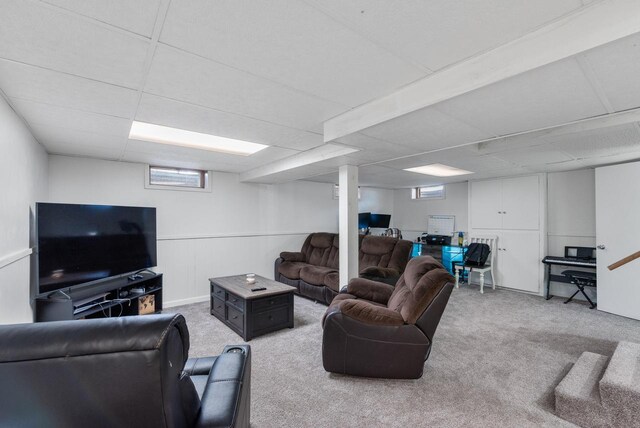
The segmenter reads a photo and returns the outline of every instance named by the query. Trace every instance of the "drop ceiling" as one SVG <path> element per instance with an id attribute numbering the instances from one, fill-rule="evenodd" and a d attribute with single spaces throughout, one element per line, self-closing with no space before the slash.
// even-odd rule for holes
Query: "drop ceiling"
<path id="1" fill-rule="evenodd" d="M 400 90 L 420 80 L 439 75 L 518 40 L 578 16 L 603 2 L 580 0 L 496 0 L 478 1 L 360 0 L 276 0 L 264 3 L 246 0 L 110 0 L 3 0 L 0 4 L 0 89 L 49 153 L 134 162 L 209 169 L 253 176 L 249 173 L 270 164 L 284 163 L 324 144 L 323 123 Z M 264 176 L 256 181 L 272 183 L 301 179 L 336 183 L 338 166 L 346 164 L 359 165 L 361 185 L 397 188 L 528 173 L 571 170 L 640 159 L 640 118 L 630 115 L 623 123 L 600 119 L 640 108 L 640 34 L 635 34 L 495 82 L 340 137 L 334 143 L 358 149 L 355 153 Z M 248 157 L 128 140 L 131 122 L 135 120 L 265 144 L 271 147 Z M 446 178 L 423 176 L 403 169 L 432 163 L 441 163 L 476 172 L 471 176 Z"/>

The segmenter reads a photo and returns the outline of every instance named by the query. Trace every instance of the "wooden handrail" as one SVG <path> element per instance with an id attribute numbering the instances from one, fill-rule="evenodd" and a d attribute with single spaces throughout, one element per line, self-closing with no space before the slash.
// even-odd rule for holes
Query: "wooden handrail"
<path id="1" fill-rule="evenodd" d="M 608 270 L 613 270 L 626 264 L 636 259 L 640 258 L 640 251 L 638 251 L 628 256 L 623 258 L 608 266 Z"/>

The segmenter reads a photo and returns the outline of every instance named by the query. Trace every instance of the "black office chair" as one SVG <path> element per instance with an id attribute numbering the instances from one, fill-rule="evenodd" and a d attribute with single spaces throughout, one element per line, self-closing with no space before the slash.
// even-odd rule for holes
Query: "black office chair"
<path id="1" fill-rule="evenodd" d="M 573 270 L 566 270 L 561 273 L 571 281 L 571 283 L 575 284 L 578 289 L 575 293 L 564 302 L 565 304 L 570 302 L 578 293 L 582 293 L 582 294 L 590 304 L 590 309 L 596 308 L 596 303 L 593 302 L 585 292 L 584 288 L 588 286 L 592 287 L 596 287 L 597 285 L 596 273 L 592 272 L 588 272 Z"/>

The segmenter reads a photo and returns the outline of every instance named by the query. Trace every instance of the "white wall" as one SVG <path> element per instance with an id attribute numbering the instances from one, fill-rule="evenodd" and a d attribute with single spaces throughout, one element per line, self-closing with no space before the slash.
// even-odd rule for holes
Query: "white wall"
<path id="1" fill-rule="evenodd" d="M 395 227 L 394 204 L 394 191 L 395 190 L 369 187 L 360 187 L 360 197 L 358 205 L 358 212 L 369 212 L 379 214 L 391 214 L 390 227 Z M 372 228 L 370 233 L 377 235 L 383 234 L 386 229 L 378 228 Z"/>
<path id="2" fill-rule="evenodd" d="M 414 240 L 423 232 L 427 232 L 427 220 L 429 215 L 455 215 L 455 226 L 456 230 L 468 231 L 468 186 L 467 182 L 445 185 L 445 199 L 419 200 L 411 200 L 410 189 L 400 189 L 394 190 L 394 197 L 392 222 L 394 226 L 399 228 L 402 232 L 404 239 Z"/>
<path id="3" fill-rule="evenodd" d="M 32 321 L 30 286 L 30 217 L 34 207 L 34 202 L 46 200 L 47 194 L 47 154 L 43 147 L 33 138 L 28 129 L 0 95 L 0 182 L 2 186 L 0 193 L 0 324 Z"/>
<path id="4" fill-rule="evenodd" d="M 164 273 L 164 306 L 187 303 L 208 298 L 209 288 L 208 278 L 250 272 L 273 278 L 273 262 L 280 252 L 285 250 L 298 251 L 309 232 L 338 232 L 337 200 L 333 200 L 333 185 L 301 181 L 277 185 L 268 185 L 238 182 L 238 174 L 213 173 L 211 177 L 212 192 L 198 192 L 144 189 L 146 166 L 142 164 L 116 162 L 60 156 L 49 156 L 50 198 L 51 202 L 149 206 L 157 207 L 158 237 L 158 271 Z"/>
<path id="5" fill-rule="evenodd" d="M 564 256 L 564 246 L 580 246 L 595 247 L 595 235 L 596 231 L 595 218 L 595 170 L 590 169 L 548 174 L 548 201 L 547 205 L 548 245 L 548 254 L 555 256 Z M 551 294 L 561 296 L 569 296 L 577 290 L 574 285 L 551 282 Z M 552 267 L 552 274 L 559 274 L 567 267 Z M 595 296 L 595 291 L 587 287 L 590 297 Z"/>

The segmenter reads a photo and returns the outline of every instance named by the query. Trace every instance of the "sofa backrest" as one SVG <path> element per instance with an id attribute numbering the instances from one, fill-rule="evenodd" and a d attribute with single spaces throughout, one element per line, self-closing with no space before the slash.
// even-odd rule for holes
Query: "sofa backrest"
<path id="1" fill-rule="evenodd" d="M 301 251 L 305 256 L 305 261 L 310 264 L 317 266 L 334 267 L 330 265 L 335 262 L 337 269 L 338 254 L 337 246 L 338 234 L 319 232 L 310 234 L 305 241 Z"/>
<path id="2" fill-rule="evenodd" d="M 412 247 L 412 242 L 392 237 L 367 235 L 363 237 L 360 245 L 359 254 L 359 270 L 369 267 L 393 268 L 402 274 L 408 262 Z"/>
<path id="3" fill-rule="evenodd" d="M 0 420 L 3 426 L 88 426 L 97 424 L 108 426 L 157 426 L 174 427 L 192 425 L 198 416 L 200 401 L 194 386 L 189 377 L 181 377 L 189 347 L 189 335 L 184 318 L 180 315 L 146 315 L 142 316 L 76 321 L 66 321 L 0 326 Z"/>
<path id="4" fill-rule="evenodd" d="M 409 261 L 403 274 L 397 283 L 387 305 L 389 309 L 400 312 L 405 322 L 409 324 L 415 324 L 424 312 L 432 303 L 447 284 L 453 282 L 454 278 L 446 271 L 442 265 L 433 258 L 429 256 L 415 257 Z"/>

